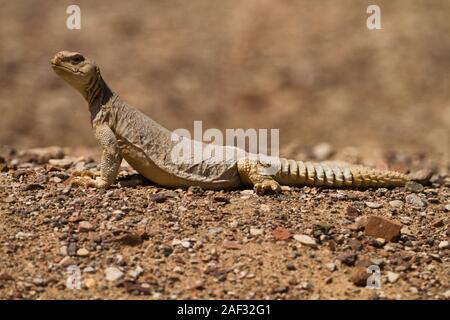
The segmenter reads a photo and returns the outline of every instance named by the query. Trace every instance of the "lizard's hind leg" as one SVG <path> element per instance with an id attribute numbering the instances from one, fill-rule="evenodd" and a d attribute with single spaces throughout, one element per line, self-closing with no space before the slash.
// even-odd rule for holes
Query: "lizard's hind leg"
<path id="1" fill-rule="evenodd" d="M 267 165 L 261 163 L 260 161 L 246 158 L 238 161 L 237 164 L 239 174 L 242 184 L 248 186 L 252 186 L 257 194 L 264 194 L 269 192 L 276 193 L 281 192 L 281 187 L 279 183 L 274 180 L 273 176 L 266 174 L 264 169 L 267 168 Z"/>

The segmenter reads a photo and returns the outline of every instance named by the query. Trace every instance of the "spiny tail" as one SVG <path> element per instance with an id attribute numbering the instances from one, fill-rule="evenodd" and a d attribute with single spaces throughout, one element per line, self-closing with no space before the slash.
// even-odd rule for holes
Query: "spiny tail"
<path id="1" fill-rule="evenodd" d="M 406 175 L 395 171 L 383 171 L 361 166 L 354 165 L 354 166 L 335 165 L 323 163 L 315 163 L 284 159 L 281 159 L 281 168 L 275 178 L 281 185 L 296 186 L 316 186 L 339 187 L 353 187 L 357 188 L 374 187 L 393 187 L 404 186 L 406 182 L 412 179 Z"/>

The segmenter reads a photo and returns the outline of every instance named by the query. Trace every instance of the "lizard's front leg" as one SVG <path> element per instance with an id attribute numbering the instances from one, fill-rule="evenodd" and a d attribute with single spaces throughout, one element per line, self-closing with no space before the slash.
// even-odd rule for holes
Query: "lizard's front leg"
<path id="1" fill-rule="evenodd" d="M 117 140 L 111 129 L 105 125 L 95 127 L 95 136 L 103 150 L 100 168 L 101 174 L 95 180 L 89 177 L 84 176 L 80 177 L 76 177 L 72 179 L 71 184 L 87 187 L 94 187 L 100 189 L 107 189 L 116 179 L 120 165 L 123 157 L 120 154 Z"/>
<path id="2" fill-rule="evenodd" d="M 251 159 L 246 158 L 238 161 L 237 165 L 240 178 L 243 184 L 252 186 L 257 194 L 263 194 L 268 192 L 272 192 L 277 193 L 281 192 L 281 187 L 279 183 L 274 180 L 273 176 L 264 174 L 264 169 L 266 166 L 259 161 Z"/>

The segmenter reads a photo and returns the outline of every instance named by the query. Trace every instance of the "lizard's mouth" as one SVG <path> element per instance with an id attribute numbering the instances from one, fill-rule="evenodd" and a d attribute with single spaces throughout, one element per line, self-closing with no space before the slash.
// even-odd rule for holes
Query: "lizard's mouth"
<path id="1" fill-rule="evenodd" d="M 66 67 L 62 65 L 57 64 L 52 61 L 50 61 L 52 68 L 61 70 L 69 72 L 75 74 L 82 74 L 82 72 L 78 70 L 74 70 L 70 68 Z"/>

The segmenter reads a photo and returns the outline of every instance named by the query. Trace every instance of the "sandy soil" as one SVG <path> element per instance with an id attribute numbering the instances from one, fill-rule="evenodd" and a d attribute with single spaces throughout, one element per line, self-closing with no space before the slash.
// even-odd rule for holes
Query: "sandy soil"
<path id="1" fill-rule="evenodd" d="M 448 169 L 438 168 L 430 186 L 413 185 L 407 188 L 367 190 L 363 191 L 314 188 L 295 188 L 280 195 L 257 196 L 250 190 L 223 192 L 204 191 L 197 188 L 170 190 L 155 186 L 124 166 L 118 183 L 104 193 L 69 186 L 71 172 L 78 170 L 96 170 L 96 163 L 89 157 L 63 156 L 63 149 L 25 150 L 14 153 L 3 147 L 3 162 L 0 177 L 0 298 L 63 299 L 92 298 L 149 299 L 207 298 L 278 299 L 450 299 L 450 222 L 449 218 L 450 200 Z M 367 289 L 367 266 L 380 266 L 381 289 Z M 80 289 L 67 288 L 67 280 L 74 265 L 80 272 Z M 385 217 L 383 228 L 373 233 L 367 222 L 374 216 Z M 428 159 L 396 155 L 405 161 L 425 167 L 429 165 Z M 384 162 L 389 167 L 395 166 L 391 157 Z M 396 161 L 396 167 L 407 164 Z M 97 154 L 90 149 L 83 153 Z"/>

